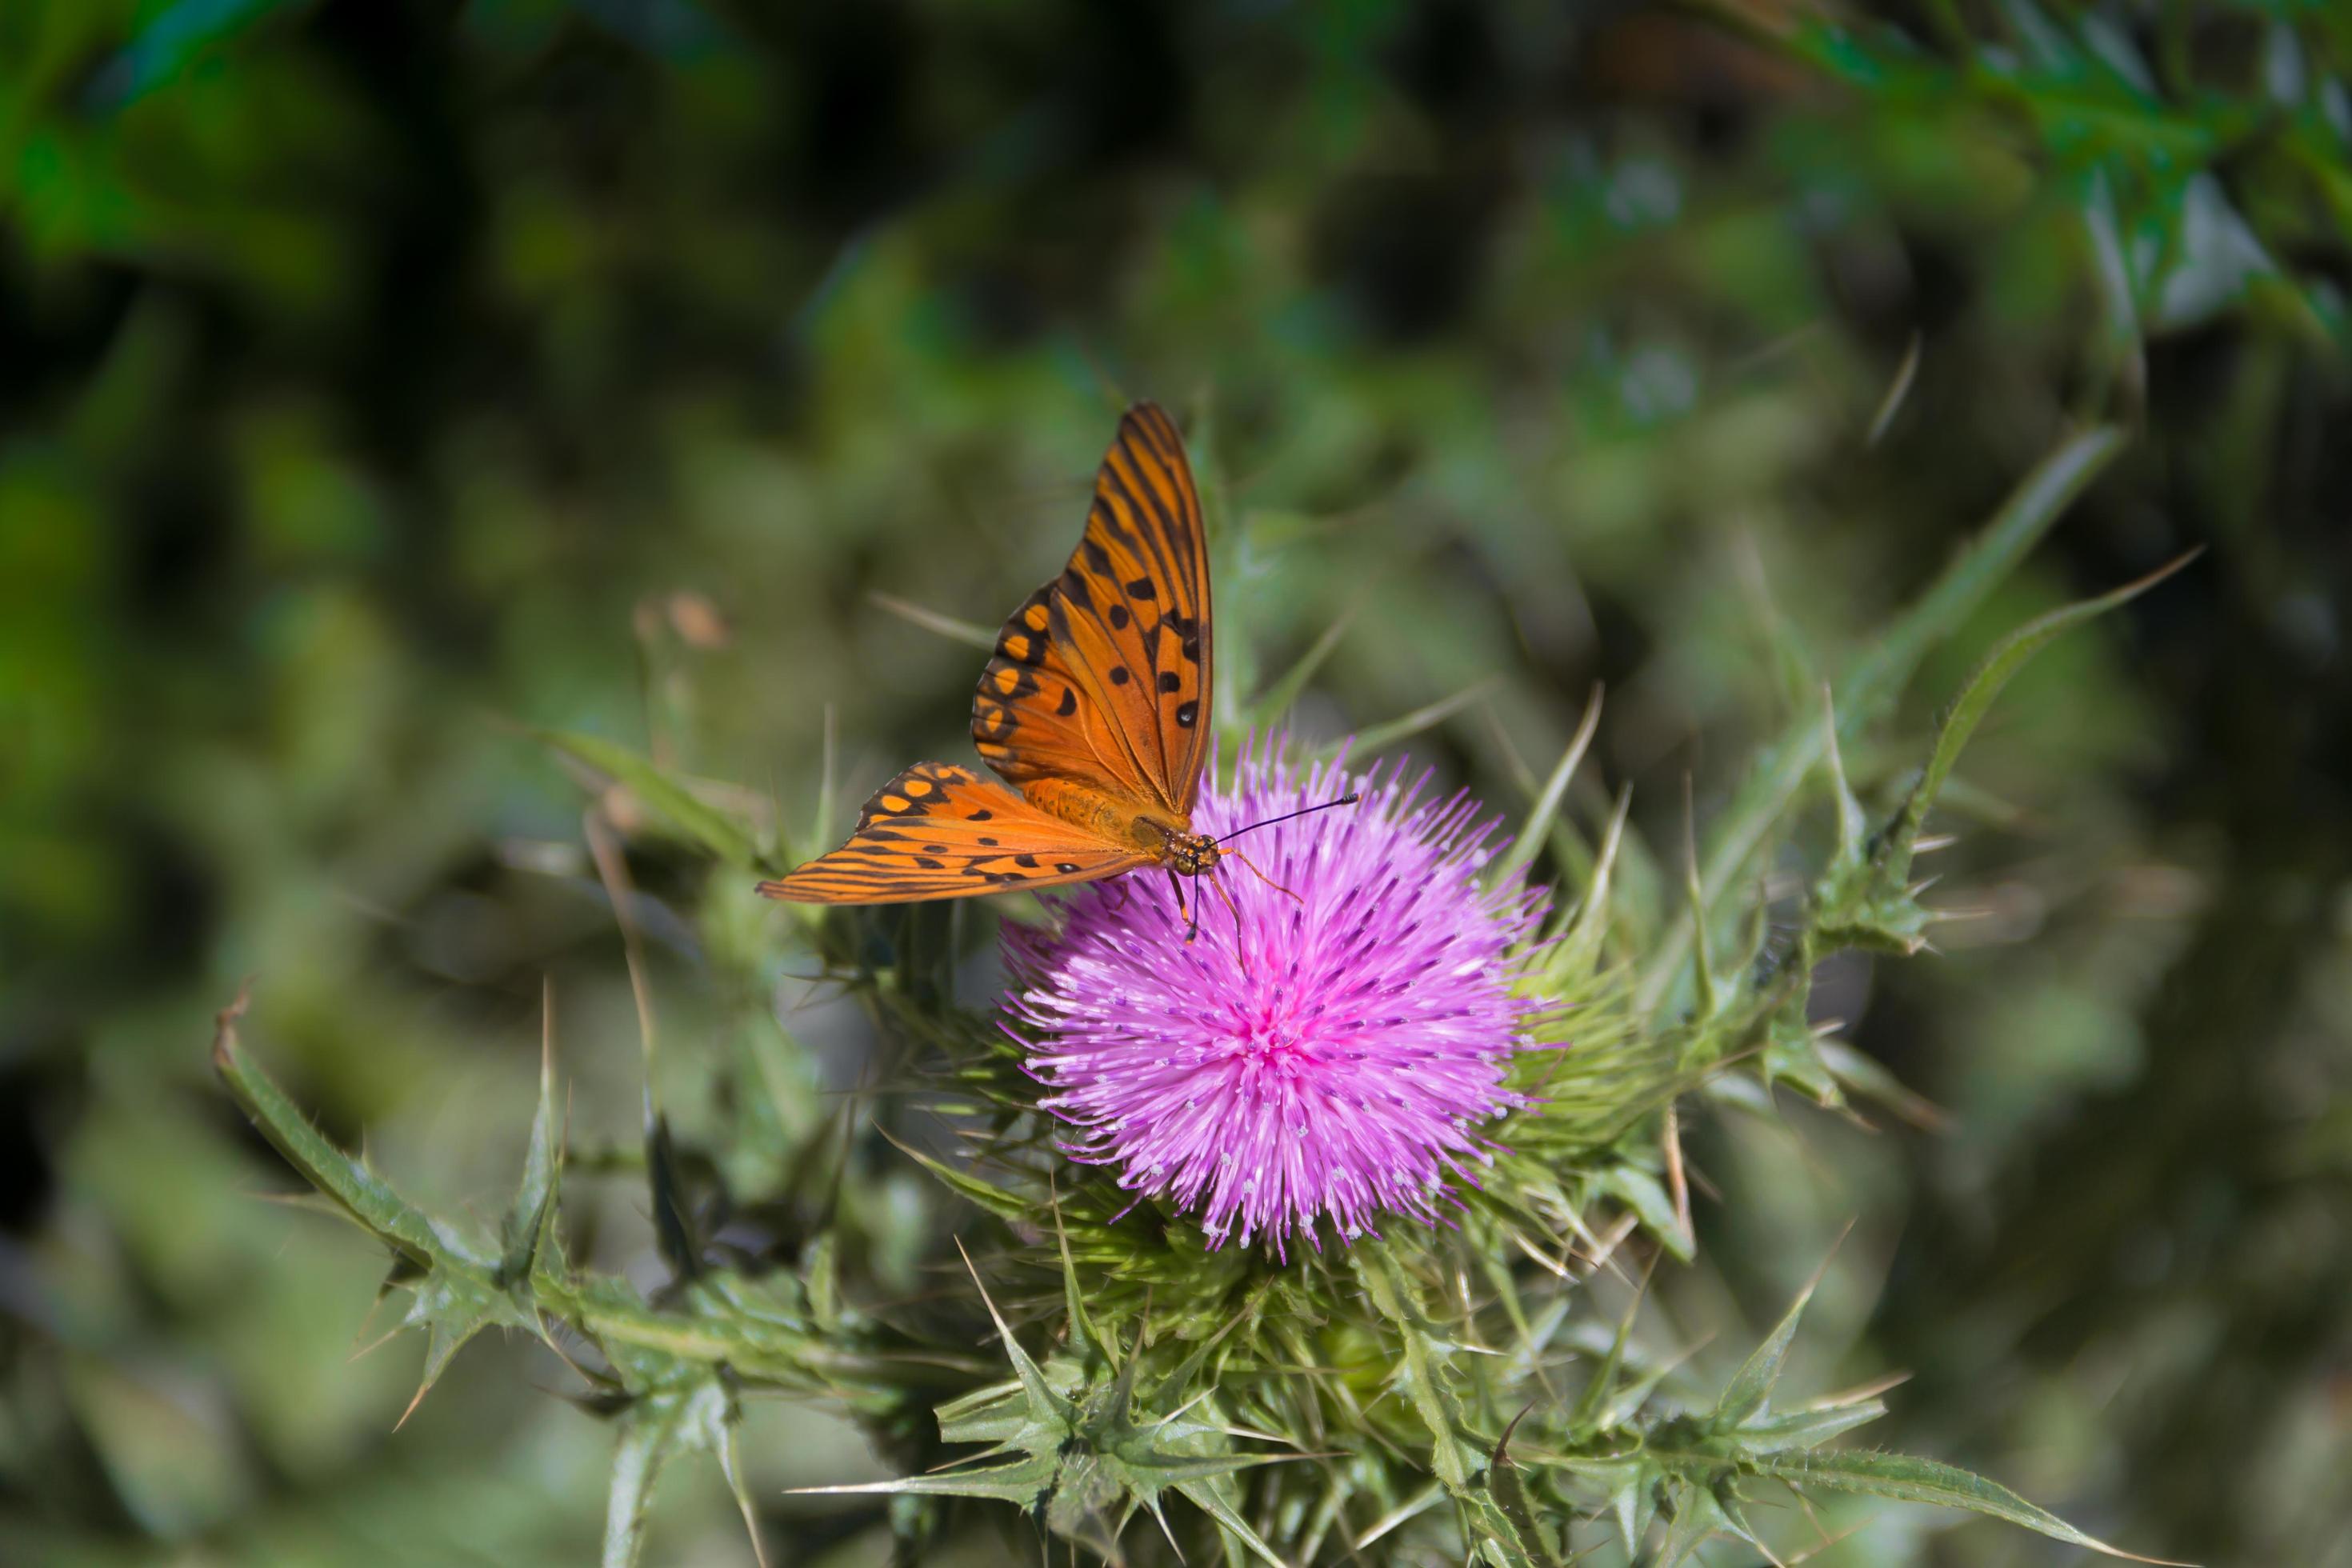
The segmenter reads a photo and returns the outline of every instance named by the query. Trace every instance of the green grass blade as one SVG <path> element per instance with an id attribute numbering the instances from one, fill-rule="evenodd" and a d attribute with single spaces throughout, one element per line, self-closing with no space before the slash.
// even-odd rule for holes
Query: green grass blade
<path id="1" fill-rule="evenodd" d="M 1932 752 L 1921 777 L 1906 797 L 1888 838 L 1895 850 L 1907 863 L 1909 847 L 1963 749 L 2005 686 L 2033 656 L 2067 631 L 2119 606 L 2183 569 L 2201 552 L 2192 551 L 2144 576 L 2106 594 L 2069 605 L 2021 626 L 1999 641 L 1976 669 L 1943 716 Z"/>
<path id="2" fill-rule="evenodd" d="M 730 814 L 706 802 L 645 756 L 602 737 L 575 731 L 534 731 L 534 734 L 546 744 L 625 787 L 674 830 L 730 866 L 747 869 L 772 870 L 745 826 Z"/>
<path id="3" fill-rule="evenodd" d="M 1265 731 L 1276 725 L 1297 700 L 1315 674 L 1337 648 L 1354 618 L 1355 611 L 1351 609 L 1336 620 L 1300 658 L 1249 705 L 1249 727 Z"/>
<path id="4" fill-rule="evenodd" d="M 1344 743 L 1350 762 L 1359 762 L 1437 725 L 1480 699 L 1496 683 L 1491 677 L 1391 721 L 1364 728 Z M 1339 745 L 1324 748 L 1318 755 L 1326 759 L 1338 753 Z"/>
<path id="5" fill-rule="evenodd" d="M 2015 567 L 2122 448 L 2126 434 L 2117 426 L 2101 425 L 2065 438 L 2016 487 L 1975 545 L 1952 564 L 1836 685 L 1835 706 L 1840 737 L 1852 736 L 1885 714 L 1929 649 L 1951 633 Z M 1795 799 L 1824 752 L 1824 727 L 1809 714 L 1797 717 L 1779 739 L 1765 750 L 1713 830 L 1702 867 L 1702 889 L 1711 899 L 1736 879 Z M 1689 954 L 1695 926 L 1687 916 L 1671 926 L 1642 974 L 1636 996 L 1638 1011 L 1652 1016 L 1664 1003 Z"/>
<path id="6" fill-rule="evenodd" d="M 1522 876 L 1544 846 L 1563 798 L 1595 734 L 1601 710 L 1601 689 L 1595 685 L 1577 731 L 1552 772 L 1511 846 L 1490 874 L 1490 880 L 1499 886 Z"/>
<path id="7" fill-rule="evenodd" d="M 917 626 L 950 640 L 991 654 L 994 652 L 998 634 L 979 625 L 950 616 L 885 593 L 877 591 L 869 594 L 869 600 L 879 607 Z"/>

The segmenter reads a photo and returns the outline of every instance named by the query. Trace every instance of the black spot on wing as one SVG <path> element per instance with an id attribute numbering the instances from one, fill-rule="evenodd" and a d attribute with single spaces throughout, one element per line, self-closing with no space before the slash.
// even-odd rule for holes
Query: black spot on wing
<path id="1" fill-rule="evenodd" d="M 1163 616 L 1162 624 L 1166 626 L 1179 637 L 1181 651 L 1187 661 L 1199 662 L 1201 648 L 1200 627 L 1198 618 L 1171 610 Z"/>

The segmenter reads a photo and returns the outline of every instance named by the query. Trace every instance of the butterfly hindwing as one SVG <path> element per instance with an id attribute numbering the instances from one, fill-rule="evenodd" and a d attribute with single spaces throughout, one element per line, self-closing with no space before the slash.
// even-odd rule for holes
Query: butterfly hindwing
<path id="1" fill-rule="evenodd" d="M 846 845 L 759 888 L 767 896 L 799 902 L 853 903 L 918 901 L 1063 885 L 1107 876 L 1144 863 L 1145 857 L 1036 809 L 1009 790 L 982 781 L 968 769 L 927 762 L 908 769 L 870 796 Z"/>
<path id="2" fill-rule="evenodd" d="M 1017 785 L 1045 778 L 1075 779 L 1188 817 L 1204 755 L 1212 653 L 1208 565 L 1200 504 L 1175 426 L 1159 407 L 1144 403 L 1129 410 L 1097 476 L 1086 533 L 1061 575 L 1032 595 L 1005 625 L 975 697 L 972 734 L 982 755 L 999 774 Z"/>

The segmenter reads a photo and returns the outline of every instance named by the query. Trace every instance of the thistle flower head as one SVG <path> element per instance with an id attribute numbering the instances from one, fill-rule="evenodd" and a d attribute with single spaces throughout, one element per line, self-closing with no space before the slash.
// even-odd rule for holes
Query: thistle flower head
<path id="1" fill-rule="evenodd" d="M 1224 838 L 1247 825 L 1357 792 L 1360 804 L 1269 826 L 1231 843 L 1266 879 L 1228 857 L 1217 871 L 1231 906 L 1202 879 L 1184 888 L 1201 900 L 1199 940 L 1188 944 L 1172 889 L 1154 872 L 1085 886 L 1061 900 L 1061 932 L 1008 927 L 1012 1016 L 1025 1026 L 1031 1069 L 1050 1090 L 1042 1104 L 1073 1128 L 1068 1154 L 1115 1168 L 1120 1186 L 1195 1214 L 1213 1244 L 1264 1238 L 1280 1253 L 1294 1236 L 1319 1247 L 1318 1220 L 1352 1241 L 1387 1212 L 1433 1224 L 1453 1186 L 1488 1157 L 1477 1124 L 1518 1101 L 1505 1083 L 1511 1056 L 1529 1045 L 1537 1004 L 1515 993 L 1516 953 L 1541 920 L 1540 890 L 1481 885 L 1496 827 L 1466 794 L 1434 801 L 1400 763 L 1353 775 L 1342 762 L 1303 767 L 1272 743 L 1244 751 L 1234 785 L 1220 788 L 1212 765 L 1194 815 L 1200 831 Z"/>

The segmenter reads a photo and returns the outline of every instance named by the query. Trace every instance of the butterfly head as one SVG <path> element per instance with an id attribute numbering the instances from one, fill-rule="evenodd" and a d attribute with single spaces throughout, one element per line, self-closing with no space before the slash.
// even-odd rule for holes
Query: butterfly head
<path id="1" fill-rule="evenodd" d="M 1161 828 L 1165 836 L 1165 862 L 1172 876 L 1208 877 L 1223 858 L 1231 856 L 1275 890 L 1304 904 L 1297 892 L 1274 881 L 1241 851 L 1224 847 L 1215 837 Z M 1224 835 L 1228 840 L 1258 828 L 1338 805 L 1352 805 L 1361 797 L 1354 792 L 1343 796 L 1253 823 Z M 1189 912 L 1185 908 L 1180 886 L 1178 895 L 1179 917 L 1191 921 L 1185 941 L 1191 942 L 1199 935 L 1199 901 L 1196 897 Z M 1213 879 L 1207 884 L 1223 899 L 1239 926 L 1240 911 L 1220 880 Z"/>
<path id="2" fill-rule="evenodd" d="M 1219 839 L 1212 836 L 1188 833 L 1166 832 L 1166 863 L 1180 875 L 1197 877 L 1212 872 L 1223 858 L 1238 852 L 1223 847 Z M 1251 824 L 1225 835 L 1227 840 L 1261 827 L 1332 807 L 1355 804 L 1361 796 L 1352 792 L 1338 799 L 1321 803 Z"/>
<path id="3" fill-rule="evenodd" d="M 1203 876 L 1212 871 L 1224 853 L 1214 837 L 1204 835 L 1187 833 L 1171 833 L 1167 839 L 1167 864 L 1178 874 L 1192 877 Z"/>

